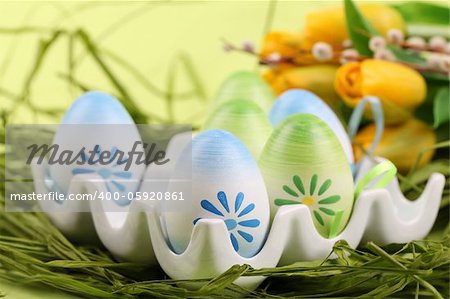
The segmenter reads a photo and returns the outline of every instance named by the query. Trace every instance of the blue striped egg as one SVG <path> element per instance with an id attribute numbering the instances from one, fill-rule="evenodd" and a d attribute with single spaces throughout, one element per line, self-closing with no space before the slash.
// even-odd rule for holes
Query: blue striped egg
<path id="1" fill-rule="evenodd" d="M 75 175 L 90 174 L 99 175 L 103 179 L 105 187 L 117 204 L 124 205 L 129 204 L 129 193 L 137 190 L 142 175 L 145 170 L 145 164 L 131 163 L 129 169 L 125 169 L 127 163 L 121 163 L 129 159 L 128 153 L 133 147 L 136 142 L 142 142 L 135 147 L 137 151 L 143 151 L 142 140 L 133 120 L 119 101 L 109 94 L 97 91 L 93 91 L 84 94 L 77 98 L 65 114 L 55 133 L 53 143 L 59 146 L 59 152 L 67 150 L 77 154 L 84 148 L 84 154 L 80 156 L 76 163 L 69 163 L 64 165 L 54 164 L 49 166 L 49 175 L 53 183 L 53 188 L 67 194 L 71 180 Z M 106 159 L 104 165 L 98 162 L 101 154 L 107 151 L 116 155 L 114 159 Z M 124 153 L 121 157 L 120 151 Z"/>
<path id="2" fill-rule="evenodd" d="M 201 219 L 222 219 L 226 226 L 231 244 L 238 253 L 245 257 L 250 257 L 256 254 L 262 246 L 267 233 L 270 216 L 270 208 L 266 188 L 261 174 L 256 162 L 246 147 L 233 135 L 226 131 L 215 129 L 200 133 L 193 140 L 191 150 L 185 150 L 174 172 L 178 174 L 182 173 L 191 174 L 192 184 L 187 187 L 191 189 L 192 193 L 184 199 L 184 208 L 178 208 L 174 205 L 174 209 L 163 212 L 163 220 L 170 243 L 175 252 L 180 253 L 185 250 L 189 242 L 194 225 Z M 169 183 L 168 192 L 180 191 L 180 185 L 175 181 Z M 181 169 L 183 165 L 188 165 L 187 169 Z"/>

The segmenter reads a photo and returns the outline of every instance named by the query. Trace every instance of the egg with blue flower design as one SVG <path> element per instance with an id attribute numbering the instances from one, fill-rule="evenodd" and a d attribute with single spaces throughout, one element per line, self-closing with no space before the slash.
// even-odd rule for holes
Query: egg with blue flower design
<path id="1" fill-rule="evenodd" d="M 245 257 L 254 256 L 261 248 L 266 237 L 270 216 L 270 211 L 266 188 L 263 179 L 256 162 L 248 150 L 238 138 L 226 131 L 214 129 L 202 132 L 193 139 L 191 152 L 186 150 L 183 154 L 186 158 L 181 157 L 173 174 L 190 173 L 183 168 L 183 160 L 191 162 L 190 168 L 192 176 L 190 185 L 185 187 L 191 189 L 191 194 L 184 199 L 185 203 L 179 205 L 173 204 L 172 209 L 164 211 L 162 219 L 169 242 L 175 252 L 180 253 L 184 251 L 189 243 L 193 228 L 200 219 L 220 219 L 224 221 L 230 242 L 237 253 Z M 169 183 L 168 192 L 180 191 L 179 177 Z"/>
<path id="2" fill-rule="evenodd" d="M 58 153 L 66 153 L 65 164 L 49 164 L 48 178 L 49 186 L 52 190 L 67 193 L 71 181 L 74 176 L 86 174 L 94 174 L 102 177 L 105 188 L 109 193 L 114 202 L 120 206 L 129 204 L 128 198 L 133 198 L 128 194 L 136 191 L 139 185 L 141 176 L 145 170 L 145 163 L 137 163 L 136 157 L 130 157 L 129 152 L 134 149 L 136 153 L 143 152 L 142 140 L 136 126 L 127 111 L 117 99 L 110 95 L 102 92 L 92 91 L 84 94 L 77 98 L 65 114 L 55 133 L 53 144 L 58 146 Z"/>

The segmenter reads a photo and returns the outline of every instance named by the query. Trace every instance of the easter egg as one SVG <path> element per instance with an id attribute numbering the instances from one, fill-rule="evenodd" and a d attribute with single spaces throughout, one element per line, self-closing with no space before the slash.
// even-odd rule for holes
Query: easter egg
<path id="1" fill-rule="evenodd" d="M 269 111 L 275 97 L 271 89 L 265 81 L 256 73 L 244 71 L 237 72 L 228 77 L 220 87 L 213 103 L 215 107 L 220 105 L 229 100 L 244 99 L 252 101 L 258 105 L 263 111 Z"/>
<path id="2" fill-rule="evenodd" d="M 220 129 L 228 131 L 234 135 L 242 141 L 252 154 L 255 159 L 259 158 L 260 153 L 272 131 L 272 127 L 265 113 L 253 102 L 246 100 L 233 100 L 224 103 L 213 112 L 204 125 L 204 129 Z"/>
<path id="3" fill-rule="evenodd" d="M 303 204 L 309 207 L 316 229 L 325 237 L 329 236 L 331 226 L 335 224 L 339 227 L 333 230 L 339 231 L 344 228 L 352 210 L 354 185 L 351 170 L 338 139 L 330 128 L 323 120 L 312 114 L 296 114 L 288 117 L 276 127 L 266 144 L 261 155 L 259 163 L 267 188 L 271 205 L 271 212 L 272 218 L 280 206 L 294 204 Z M 337 224 L 334 220 L 337 215 L 342 218 Z"/>
<path id="4" fill-rule="evenodd" d="M 142 141 L 136 126 L 128 113 L 118 100 L 105 93 L 96 91 L 86 93 L 75 100 L 64 116 L 56 131 L 53 141 L 59 147 L 58 153 L 65 153 L 65 162 L 71 162 L 62 164 L 56 163 L 52 164 L 49 159 L 49 175 L 53 182 L 53 187 L 62 193 L 67 193 L 71 181 L 74 176 L 80 174 L 95 174 L 101 176 L 104 181 L 105 187 L 117 204 L 124 205 L 129 204 L 129 192 L 134 192 L 138 188 L 140 179 L 145 169 L 145 163 L 135 163 L 132 159 L 129 164 L 128 160 L 136 157 L 129 157 L 129 153 L 134 147 L 136 152 L 143 152 Z"/>
<path id="5" fill-rule="evenodd" d="M 193 139 L 191 151 L 186 150 L 182 153 L 186 158 L 181 157 L 175 168 L 174 173 L 178 174 L 184 170 L 180 168 L 181 161 L 191 162 L 191 183 L 189 187 L 192 191 L 191 196 L 184 198 L 184 207 L 162 212 L 162 219 L 168 239 L 174 251 L 180 253 L 185 250 L 189 242 L 194 225 L 201 219 L 222 219 L 227 228 L 230 241 L 233 247 L 241 256 L 250 257 L 256 254 L 262 246 L 266 236 L 270 219 L 270 211 L 266 188 L 263 179 L 256 162 L 243 144 L 234 136 L 228 132 L 220 130 L 210 130 L 201 133 Z M 171 181 L 168 188 L 169 192 L 180 191 L 179 184 Z"/>
<path id="6" fill-rule="evenodd" d="M 350 164 L 353 164 L 354 160 L 351 141 L 344 127 L 332 109 L 320 98 L 310 91 L 298 89 L 293 89 L 283 93 L 275 102 L 270 112 L 269 117 L 271 122 L 275 127 L 287 117 L 293 114 L 300 113 L 307 113 L 315 115 L 323 120 L 331 128 L 338 139 L 345 153 Z"/>

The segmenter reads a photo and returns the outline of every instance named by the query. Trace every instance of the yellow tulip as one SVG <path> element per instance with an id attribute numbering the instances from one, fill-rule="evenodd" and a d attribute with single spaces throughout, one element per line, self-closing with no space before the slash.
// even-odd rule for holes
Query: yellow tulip
<path id="1" fill-rule="evenodd" d="M 294 62 L 297 64 L 306 64 L 317 63 L 310 52 L 312 45 L 302 37 L 298 34 L 294 34 L 289 32 L 281 31 L 272 31 L 265 36 L 263 40 L 260 54 L 260 58 L 264 60 L 269 59 L 271 55 L 275 54 L 279 54 L 283 59 L 292 60 L 289 62 Z M 285 64 L 281 64 L 282 67 Z"/>
<path id="2" fill-rule="evenodd" d="M 423 122 L 416 119 L 411 119 L 406 122 L 399 125 L 385 127 L 385 129 L 381 140 L 374 153 L 376 156 L 380 156 L 389 159 L 396 165 L 400 172 L 405 173 L 413 166 L 419 154 L 423 151 L 423 155 L 418 166 L 423 166 L 429 162 L 434 154 L 434 150 L 427 150 L 436 143 L 436 137 L 434 131 Z M 355 144 L 362 146 L 365 150 L 369 148 L 376 131 L 374 123 L 360 130 L 355 139 Z M 361 151 L 359 147 L 355 146 L 355 159 L 361 157 Z"/>
<path id="3" fill-rule="evenodd" d="M 274 31 L 267 34 L 264 38 L 260 55 L 264 58 L 274 53 L 277 53 L 284 57 L 289 57 L 291 58 L 298 54 L 300 47 L 301 41 L 299 36 L 292 34 L 288 32 L 280 31 Z"/>
<path id="4" fill-rule="evenodd" d="M 276 94 L 280 94 L 289 89 L 296 88 L 306 89 L 316 94 L 325 101 L 333 108 L 340 99 L 333 87 L 333 83 L 335 79 L 336 72 L 338 68 L 333 65 L 312 65 L 310 66 L 306 66 L 287 69 L 282 71 L 274 70 L 269 71 L 263 75 Z"/>
<path id="5" fill-rule="evenodd" d="M 411 117 L 412 111 L 424 101 L 426 96 L 426 83 L 424 79 L 417 71 L 413 69 L 398 63 L 381 60 L 369 59 L 362 62 L 354 62 L 343 65 L 337 71 L 334 85 L 338 93 L 343 99 L 345 103 L 351 107 L 356 106 L 364 96 L 375 96 L 379 97 L 382 103 L 386 123 L 391 124 L 403 122 Z"/>
<path id="6" fill-rule="evenodd" d="M 304 36 L 309 42 L 313 43 L 321 41 L 329 43 L 336 49 L 341 49 L 344 41 L 349 38 L 348 36 L 344 10 L 343 7 L 331 7 L 324 9 L 314 11 L 306 15 L 304 28 L 303 32 Z M 361 4 L 357 6 L 368 22 L 382 35 L 387 35 L 388 29 L 398 29 L 405 33 L 405 24 L 400 14 L 394 8 L 381 4 Z"/>

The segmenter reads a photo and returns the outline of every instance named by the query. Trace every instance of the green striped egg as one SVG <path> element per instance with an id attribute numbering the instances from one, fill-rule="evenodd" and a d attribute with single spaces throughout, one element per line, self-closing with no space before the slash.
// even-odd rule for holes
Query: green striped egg
<path id="1" fill-rule="evenodd" d="M 345 154 L 337 137 L 325 122 L 311 114 L 296 114 L 287 118 L 277 126 L 267 142 L 261 154 L 259 163 L 264 177 L 271 204 L 271 216 L 273 217 L 280 206 L 291 204 L 306 204 L 309 208 L 315 225 L 320 234 L 327 238 L 330 234 L 330 230 L 333 223 L 337 226 L 332 230 L 339 232 L 345 227 L 352 210 L 354 185 L 351 171 Z M 341 220 L 337 221 L 337 215 L 342 216 Z"/>
<path id="2" fill-rule="evenodd" d="M 217 94 L 213 103 L 214 107 L 217 107 L 227 101 L 238 99 L 244 99 L 252 101 L 258 105 L 263 111 L 269 111 L 274 101 L 275 97 L 271 89 L 265 81 L 256 73 L 244 71 L 240 71 L 233 74 L 224 81 Z"/>
<path id="3" fill-rule="evenodd" d="M 272 126 L 264 112 L 253 102 L 246 100 L 232 100 L 224 103 L 215 110 L 213 112 L 204 125 L 204 129 L 221 129 L 230 132 L 243 142 L 255 159 L 259 158 L 261 152 L 272 131 Z"/>

